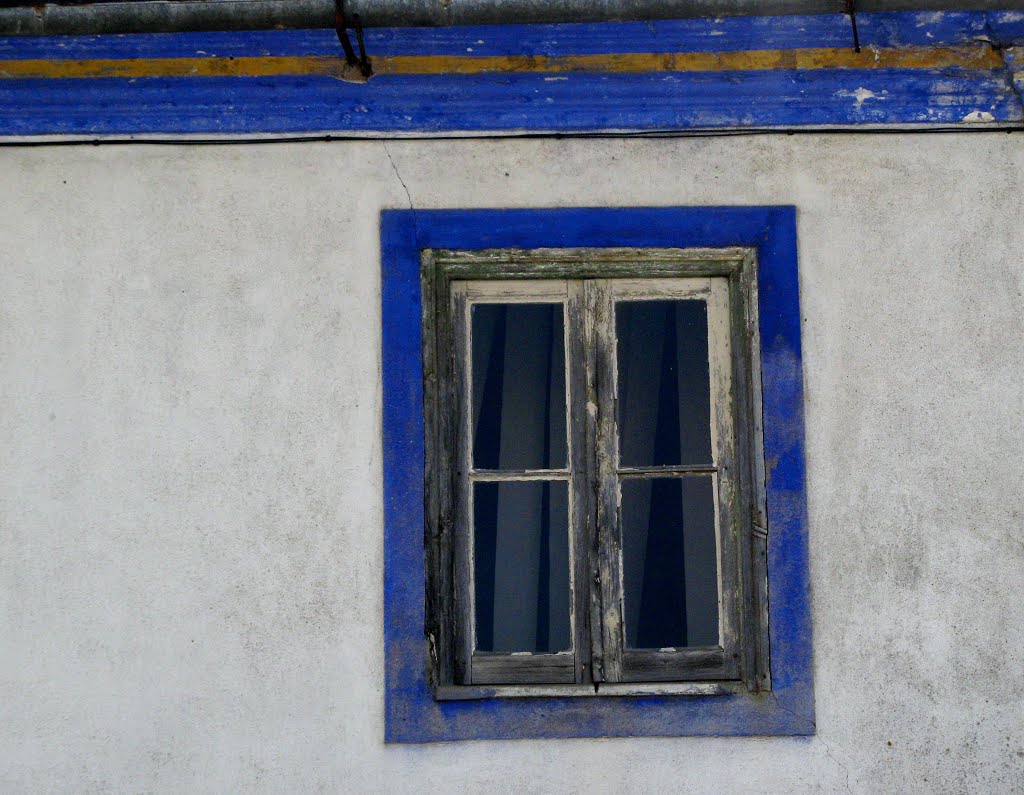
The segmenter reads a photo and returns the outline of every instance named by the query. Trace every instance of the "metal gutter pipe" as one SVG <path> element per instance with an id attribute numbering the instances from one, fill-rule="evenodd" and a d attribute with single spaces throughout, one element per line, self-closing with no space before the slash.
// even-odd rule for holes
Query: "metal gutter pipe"
<path id="1" fill-rule="evenodd" d="M 680 18 L 761 15 L 841 13 L 845 10 L 844 0 L 631 0 L 345 0 L 346 14 L 359 14 L 364 27 L 392 27 L 612 21 L 638 21 Z M 96 35 L 101 34 L 292 28 L 330 28 L 334 26 L 334 0 L 142 0 L 134 2 L 102 2 L 73 4 L 9 5 L 0 6 L 0 36 Z M 923 10 L 1024 10 L 1023 0 L 858 0 L 856 12 Z"/>

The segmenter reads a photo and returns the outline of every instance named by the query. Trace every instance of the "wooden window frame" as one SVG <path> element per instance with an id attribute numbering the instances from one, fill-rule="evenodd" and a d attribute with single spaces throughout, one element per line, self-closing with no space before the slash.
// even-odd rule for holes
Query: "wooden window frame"
<path id="1" fill-rule="evenodd" d="M 426 630 L 428 642 L 428 679 L 437 700 L 552 695 L 699 695 L 770 690 L 767 604 L 765 475 L 761 424 L 757 256 L 755 247 L 693 248 L 564 248 L 459 250 L 435 248 L 421 250 L 423 326 L 426 546 Z M 575 652 L 534 655 L 481 653 L 473 651 L 468 509 L 470 482 L 481 473 L 471 473 L 468 463 L 468 374 L 466 345 L 468 308 L 472 302 L 556 300 L 566 304 L 567 394 L 569 417 L 569 463 L 563 474 L 572 494 L 573 646 Z M 725 303 L 727 333 L 716 335 L 729 349 L 710 356 L 715 380 L 715 361 L 727 364 L 716 381 L 726 385 L 713 403 L 716 509 L 718 517 L 722 646 L 662 651 L 625 649 L 622 634 L 621 548 L 617 494 L 620 477 L 683 474 L 687 467 L 635 469 L 618 466 L 613 389 L 596 384 L 615 384 L 613 309 L 615 299 L 678 297 L 704 285 Z M 512 479 L 536 478 L 542 473 L 524 472 Z"/>

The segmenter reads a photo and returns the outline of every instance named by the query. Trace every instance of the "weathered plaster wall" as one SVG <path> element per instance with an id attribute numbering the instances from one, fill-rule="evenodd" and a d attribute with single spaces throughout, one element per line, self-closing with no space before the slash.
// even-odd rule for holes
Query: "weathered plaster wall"
<path id="1" fill-rule="evenodd" d="M 130 146 L 0 149 L 0 790 L 213 792 L 634 791 L 753 792 L 1024 791 L 1024 610 L 1020 596 L 1024 580 L 1024 227 L 1019 216 L 1024 154 L 1019 134 L 740 137 L 678 140 L 459 141 L 187 147 Z M 634 739 L 383 746 L 381 487 L 378 211 L 415 207 L 793 203 L 799 207 L 818 735 L 807 739 Z"/>

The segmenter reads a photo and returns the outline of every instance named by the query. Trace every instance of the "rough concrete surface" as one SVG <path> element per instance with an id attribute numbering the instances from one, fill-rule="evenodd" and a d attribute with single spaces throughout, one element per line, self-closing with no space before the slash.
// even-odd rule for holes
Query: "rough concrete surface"
<path id="1" fill-rule="evenodd" d="M 1020 214 L 1024 153 L 1020 134 L 804 135 L 662 140 L 544 140 L 1 148 L 0 160 L 0 790 L 7 792 L 838 792 L 1024 792 L 1024 464 L 1024 228 Z M 384 746 L 378 212 L 411 204 L 420 207 L 794 203 L 799 209 L 818 735 L 803 739 L 611 739 Z"/>

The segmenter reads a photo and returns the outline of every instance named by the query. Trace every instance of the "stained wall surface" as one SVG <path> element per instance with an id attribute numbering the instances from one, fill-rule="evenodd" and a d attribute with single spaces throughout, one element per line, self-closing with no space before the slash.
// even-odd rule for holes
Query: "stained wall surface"
<path id="1" fill-rule="evenodd" d="M 1024 227 L 1020 215 L 1024 152 L 1019 133 L 811 135 L 644 140 L 537 140 L 0 148 L 0 790 L 7 792 L 837 792 L 1024 792 L 1024 463 Z M 798 206 L 818 734 L 812 738 L 606 739 L 384 746 L 383 739 L 381 404 L 378 218 L 381 208 L 783 204 Z"/>

